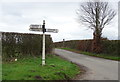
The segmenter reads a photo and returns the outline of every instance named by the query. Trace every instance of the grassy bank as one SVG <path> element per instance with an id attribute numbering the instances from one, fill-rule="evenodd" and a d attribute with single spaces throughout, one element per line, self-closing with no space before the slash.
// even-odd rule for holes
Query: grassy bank
<path id="1" fill-rule="evenodd" d="M 89 52 L 85 52 L 73 49 L 69 48 L 61 48 L 59 49 L 63 49 L 74 52 L 86 55 L 98 57 L 108 59 L 120 61 L 120 57 L 116 56 L 113 56 L 112 54 L 112 56 L 108 54 L 97 54 Z"/>
<path id="2" fill-rule="evenodd" d="M 32 57 L 30 57 L 22 59 L 18 59 L 18 61 L 10 62 L 3 62 L 2 67 L 2 79 L 5 80 L 63 80 L 70 79 L 76 76 L 76 74 L 79 74 L 80 72 L 80 70 L 78 66 L 65 60 L 60 58 L 60 57 L 53 55 L 47 55 L 46 60 L 46 65 L 44 66 L 41 65 L 41 57 L 36 58 Z"/>

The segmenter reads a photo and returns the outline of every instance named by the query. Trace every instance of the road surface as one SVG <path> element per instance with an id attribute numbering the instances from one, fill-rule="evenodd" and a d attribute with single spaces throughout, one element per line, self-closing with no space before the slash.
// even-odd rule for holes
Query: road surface
<path id="1" fill-rule="evenodd" d="M 86 71 L 87 72 L 78 79 L 80 80 L 118 80 L 118 61 L 109 60 L 95 57 L 93 57 L 85 55 L 79 54 L 65 50 L 60 49 L 56 49 L 55 48 L 54 53 L 67 59 L 68 60 L 78 64 L 81 65 L 85 66 L 87 69 L 85 69 Z"/>

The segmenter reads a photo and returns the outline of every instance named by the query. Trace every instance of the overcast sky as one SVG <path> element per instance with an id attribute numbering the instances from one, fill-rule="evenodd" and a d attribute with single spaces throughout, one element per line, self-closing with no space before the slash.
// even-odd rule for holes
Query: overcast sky
<path id="1" fill-rule="evenodd" d="M 57 33 L 45 33 L 47 34 L 51 34 L 52 38 L 54 42 L 62 41 L 63 39 L 68 40 L 75 40 L 92 39 L 93 37 L 93 31 L 90 29 L 79 23 L 78 24 L 77 17 L 78 17 L 76 13 L 77 9 L 79 9 L 80 5 L 83 2 L 75 1 L 65 1 L 57 2 L 53 1 L 49 2 L 47 1 L 45 2 L 34 0 L 35 1 L 31 0 L 27 1 L 27 0 L 16 2 L 15 0 L 11 0 L 9 3 L 10 0 L 3 0 L 0 4 L 0 31 L 8 32 L 33 33 L 39 33 L 37 32 L 33 32 L 29 31 L 29 25 L 32 24 L 42 24 L 44 19 L 46 22 L 46 28 L 57 29 L 60 31 Z M 118 39 L 118 2 L 117 2 L 118 0 L 114 1 L 116 2 L 110 2 L 110 6 L 117 12 L 117 14 L 113 20 L 110 25 L 106 26 L 104 30 L 103 31 L 103 37 L 107 37 L 109 39 L 113 40 Z"/>

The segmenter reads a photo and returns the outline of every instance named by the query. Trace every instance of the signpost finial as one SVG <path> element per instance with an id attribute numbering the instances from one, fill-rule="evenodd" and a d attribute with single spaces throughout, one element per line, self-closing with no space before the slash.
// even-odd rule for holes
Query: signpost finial
<path id="1" fill-rule="evenodd" d="M 43 20 L 43 25 L 45 25 L 45 20 Z"/>

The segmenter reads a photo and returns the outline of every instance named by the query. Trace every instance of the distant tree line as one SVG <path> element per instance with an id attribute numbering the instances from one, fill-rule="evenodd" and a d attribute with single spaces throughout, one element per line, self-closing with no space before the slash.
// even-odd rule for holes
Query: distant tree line
<path id="1" fill-rule="evenodd" d="M 42 52 L 42 35 L 38 34 L 21 33 L 6 32 L 2 32 L 2 39 L 1 37 L 2 43 L 2 56 L 3 60 L 6 59 L 17 57 L 21 57 L 32 56 L 40 56 Z M 52 50 L 52 39 L 50 35 L 46 35 L 46 53 L 50 53 Z"/>

